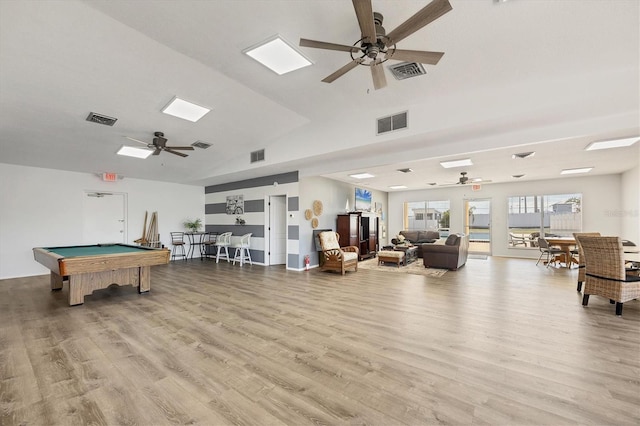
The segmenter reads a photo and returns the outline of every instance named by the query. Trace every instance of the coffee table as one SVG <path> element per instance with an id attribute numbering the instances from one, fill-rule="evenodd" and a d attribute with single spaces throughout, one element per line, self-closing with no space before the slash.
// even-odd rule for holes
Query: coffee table
<path id="1" fill-rule="evenodd" d="M 403 251 L 405 255 L 403 263 L 405 267 L 406 266 L 410 263 L 411 263 L 417 259 L 418 247 L 416 246 L 394 246 L 393 250 L 396 251 Z"/>

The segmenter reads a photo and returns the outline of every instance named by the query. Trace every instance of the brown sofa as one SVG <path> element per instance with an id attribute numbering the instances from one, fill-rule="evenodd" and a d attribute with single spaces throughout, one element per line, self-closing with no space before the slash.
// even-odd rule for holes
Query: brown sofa
<path id="1" fill-rule="evenodd" d="M 426 243 L 429 244 L 434 243 L 439 240 L 440 236 L 439 231 L 400 231 L 399 235 L 400 234 L 404 236 L 405 240 L 418 247 L 417 254 L 419 258 L 423 258 L 422 249 L 422 245 Z M 394 245 L 397 244 L 397 240 L 395 238 L 391 240 Z"/>
<path id="2" fill-rule="evenodd" d="M 430 267 L 456 270 L 465 264 L 468 256 L 469 240 L 469 236 L 464 234 L 450 234 L 444 244 L 422 244 L 423 262 L 425 267 Z"/>

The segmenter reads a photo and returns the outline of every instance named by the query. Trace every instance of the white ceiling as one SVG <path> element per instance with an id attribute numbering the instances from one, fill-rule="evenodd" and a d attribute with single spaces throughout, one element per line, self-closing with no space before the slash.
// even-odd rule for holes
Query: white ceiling
<path id="1" fill-rule="evenodd" d="M 347 175 L 365 170 L 377 175 L 363 184 L 388 192 L 389 185 L 406 184 L 410 189 L 427 188 L 429 183 L 455 183 L 461 171 L 496 182 L 511 181 L 514 174 L 525 174 L 522 180 L 558 178 L 560 169 L 595 165 L 592 174 L 619 173 L 638 165 L 640 144 L 624 149 L 588 152 L 583 149 L 589 142 L 612 137 L 640 135 L 640 1 L 514 0 L 503 3 L 490 0 L 450 0 L 453 10 L 399 43 L 398 48 L 446 52 L 438 66 L 425 65 L 426 75 L 398 82 L 386 71 L 388 87 L 374 92 L 368 67 L 357 67 L 330 85 L 319 81 L 350 61 L 349 53 L 300 48 L 315 64 L 279 77 L 241 52 L 245 49 L 276 34 L 297 45 L 300 37 L 351 45 L 361 37 L 351 2 L 319 0 L 105 1 L 0 1 L 0 6 L 0 162 L 92 173 L 115 172 L 126 177 L 194 184 L 213 184 L 296 170 L 303 176 L 321 176 L 361 184 Z M 124 136 L 151 142 L 154 131 L 163 131 L 172 145 L 187 145 L 199 140 L 214 144 L 207 150 L 196 149 L 185 159 L 166 153 L 143 160 L 114 155 L 122 144 L 132 144 Z M 426 5 L 428 0 L 373 0 L 373 10 L 382 12 L 387 33 Z M 175 95 L 214 109 L 195 124 L 159 112 Z M 408 110 L 409 129 L 376 137 L 376 118 Z M 472 158 L 474 167 L 445 170 L 437 164 L 442 159 Z M 91 111 L 118 118 L 113 128 L 84 120 Z M 250 165 L 249 152 L 266 148 L 266 161 Z M 537 151 L 532 159 L 512 160 L 511 153 Z M 412 167 L 415 173 L 401 174 L 396 169 Z"/>

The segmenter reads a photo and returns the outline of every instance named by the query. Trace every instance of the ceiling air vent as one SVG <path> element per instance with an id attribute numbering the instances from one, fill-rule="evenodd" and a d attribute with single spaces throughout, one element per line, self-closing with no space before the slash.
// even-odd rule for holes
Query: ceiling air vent
<path id="1" fill-rule="evenodd" d="M 404 168 L 402 169 L 397 169 L 397 171 L 404 173 L 410 173 L 414 171 L 410 168 Z"/>
<path id="2" fill-rule="evenodd" d="M 402 80 L 426 74 L 426 72 L 421 64 L 413 62 L 401 62 L 403 63 L 396 64 L 389 66 L 390 71 L 397 80 Z"/>
<path id="3" fill-rule="evenodd" d="M 206 149 L 212 146 L 212 144 L 203 141 L 197 140 L 199 141 L 194 142 L 191 146 L 203 149 Z"/>
<path id="4" fill-rule="evenodd" d="M 264 161 L 265 157 L 265 151 L 263 148 L 262 150 L 251 152 L 251 160 L 250 158 L 251 163 L 254 163 L 260 161 Z"/>
<path id="5" fill-rule="evenodd" d="M 535 152 L 524 152 L 522 153 L 517 153 L 512 155 L 512 158 L 515 159 L 523 159 L 533 157 L 535 154 Z"/>
<path id="6" fill-rule="evenodd" d="M 377 119 L 377 134 L 379 135 L 385 133 L 402 129 L 407 128 L 407 112 L 404 112 L 390 116 Z"/>
<path id="7" fill-rule="evenodd" d="M 113 126 L 117 120 L 117 118 L 115 118 L 96 113 L 92 112 L 91 112 L 86 119 L 87 121 L 105 125 L 109 126 Z"/>

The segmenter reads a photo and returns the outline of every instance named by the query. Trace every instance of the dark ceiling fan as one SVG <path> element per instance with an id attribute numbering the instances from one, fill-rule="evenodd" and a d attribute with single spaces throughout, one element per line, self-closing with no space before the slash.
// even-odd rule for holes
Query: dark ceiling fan
<path id="1" fill-rule="evenodd" d="M 168 140 L 164 137 L 164 133 L 158 131 L 154 133 L 154 137 L 152 143 L 145 142 L 126 136 L 127 139 L 140 143 L 145 144 L 149 148 L 154 149 L 153 155 L 159 155 L 161 151 L 165 151 L 182 157 L 187 157 L 188 155 L 177 151 L 180 150 L 194 150 L 194 147 L 190 146 L 167 146 L 166 144 Z"/>
<path id="2" fill-rule="evenodd" d="M 355 42 L 352 46 L 305 39 L 300 39 L 300 46 L 349 52 L 353 60 L 321 81 L 331 83 L 359 65 L 370 66 L 375 90 L 382 88 L 387 85 L 382 63 L 390 59 L 434 65 L 438 63 L 444 52 L 437 52 L 397 49 L 396 44 L 402 40 L 451 10 L 452 7 L 448 0 L 434 0 L 388 34 L 382 26 L 383 16 L 377 12 L 373 12 L 371 0 L 352 0 L 355 11 L 361 31 L 361 39 Z"/>
<path id="3" fill-rule="evenodd" d="M 435 185 L 442 186 L 465 185 L 468 183 L 479 184 L 492 182 L 491 180 L 487 180 L 479 178 L 472 178 L 467 176 L 468 172 L 460 172 L 460 176 L 458 182 L 452 183 L 447 183 L 438 185 L 436 182 L 429 184 L 433 186 Z"/>

